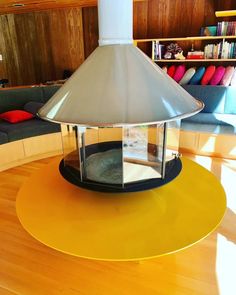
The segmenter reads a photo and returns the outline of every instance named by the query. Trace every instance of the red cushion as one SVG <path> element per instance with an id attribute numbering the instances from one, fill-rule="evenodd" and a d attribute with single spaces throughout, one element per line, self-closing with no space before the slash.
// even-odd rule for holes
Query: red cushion
<path id="1" fill-rule="evenodd" d="M 11 123 L 15 123 L 28 120 L 33 118 L 34 116 L 34 115 L 28 112 L 21 110 L 11 110 L 13 111 L 8 111 L 1 114 L 0 115 L 0 119 L 6 120 L 7 121 Z"/>
<path id="2" fill-rule="evenodd" d="M 174 65 L 173 65 L 169 67 L 167 71 L 167 74 L 171 77 L 173 78 L 174 75 L 176 70 L 176 66 Z"/>
<path id="3" fill-rule="evenodd" d="M 209 65 L 211 66 L 208 66 L 205 72 L 201 81 L 201 85 L 205 85 L 209 84 L 209 83 L 213 76 L 215 72 L 216 68 L 214 65 Z"/>

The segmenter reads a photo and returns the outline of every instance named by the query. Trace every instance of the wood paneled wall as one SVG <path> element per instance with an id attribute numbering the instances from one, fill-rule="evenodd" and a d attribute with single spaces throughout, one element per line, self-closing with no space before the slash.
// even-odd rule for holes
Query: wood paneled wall
<path id="1" fill-rule="evenodd" d="M 22 85 L 39 83 L 49 80 L 61 79 L 64 68 L 74 71 L 83 61 L 98 45 L 98 19 L 96 7 L 86 7 L 84 8 L 70 8 L 51 10 L 17 15 L 9 14 L 0 16 L 0 52 L 3 56 L 3 62 L 0 61 L 0 75 L 9 79 L 11 85 Z M 234 0 L 151 0 L 143 2 L 138 2 L 134 4 L 134 39 L 165 37 L 185 36 L 198 35 L 202 26 L 216 24 L 217 20 L 214 14 L 215 10 L 236 9 L 236 5 Z"/>
<path id="2" fill-rule="evenodd" d="M 82 23 L 82 9 L 77 8 L 71 9 L 55 10 L 44 12 L 39 12 L 24 14 L 19 14 L 15 15 L 11 14 L 0 16 L 0 52 L 3 56 L 2 69 L 4 76 L 9 79 L 11 85 L 20 85 L 35 84 L 49 80 L 61 79 L 63 74 L 63 70 L 66 69 L 73 71 L 83 62 L 84 58 L 83 26 Z"/>

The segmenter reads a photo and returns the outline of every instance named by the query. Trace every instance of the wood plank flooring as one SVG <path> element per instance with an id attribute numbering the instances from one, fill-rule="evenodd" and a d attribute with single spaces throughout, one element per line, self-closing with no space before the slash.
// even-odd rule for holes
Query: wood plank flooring
<path id="1" fill-rule="evenodd" d="M 17 192 L 25 180 L 36 170 L 47 164 L 51 159 L 46 159 L 34 162 L 18 167 L 0 173 L 0 295 L 124 295 L 136 294 L 149 295 L 190 295 L 194 294 L 235 295 L 236 291 L 236 171 L 236 161 L 209 158 L 189 155 L 189 157 L 211 170 L 221 181 L 225 188 L 228 200 L 228 208 L 221 226 L 212 234 L 202 241 L 188 249 L 168 256 L 139 263 L 131 262 L 102 262 L 76 258 L 56 251 L 41 244 L 29 235 L 22 227 L 17 218 L 15 210 L 15 200 Z"/>

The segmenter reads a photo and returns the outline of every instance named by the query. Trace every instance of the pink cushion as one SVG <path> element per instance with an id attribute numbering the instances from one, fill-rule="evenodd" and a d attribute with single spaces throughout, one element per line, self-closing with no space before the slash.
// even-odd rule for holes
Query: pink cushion
<path id="1" fill-rule="evenodd" d="M 171 77 L 173 78 L 174 75 L 176 70 L 176 66 L 174 65 L 173 65 L 169 67 L 167 71 L 167 74 Z"/>
<path id="2" fill-rule="evenodd" d="M 215 72 L 211 80 L 210 81 L 210 85 L 214 86 L 219 84 L 223 77 L 225 73 L 225 67 L 221 66 L 217 67 Z"/>
<path id="3" fill-rule="evenodd" d="M 208 66 L 205 72 L 201 81 L 201 85 L 205 85 L 209 84 L 209 83 L 213 76 L 215 72 L 216 68 L 214 65 L 210 65 L 212 66 Z"/>
<path id="4" fill-rule="evenodd" d="M 179 65 L 179 67 L 178 65 L 174 74 L 173 79 L 177 82 L 179 82 L 182 78 L 184 75 L 186 70 L 185 65 Z"/>
<path id="5" fill-rule="evenodd" d="M 228 66 L 225 71 L 225 73 L 220 83 L 220 84 L 225 86 L 229 86 L 233 75 L 234 73 L 234 67 L 232 66 Z"/>
<path id="6" fill-rule="evenodd" d="M 236 67 L 235 69 L 230 83 L 231 86 L 236 86 Z"/>

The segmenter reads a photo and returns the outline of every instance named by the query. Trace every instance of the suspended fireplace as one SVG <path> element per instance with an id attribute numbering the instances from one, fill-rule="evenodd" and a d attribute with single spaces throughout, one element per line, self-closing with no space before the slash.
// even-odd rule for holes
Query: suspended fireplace
<path id="1" fill-rule="evenodd" d="M 93 190 L 109 192 L 125 192 L 138 191 L 153 188 L 164 184 L 175 178 L 181 172 L 181 160 L 178 153 L 180 120 L 200 112 L 203 107 L 203 103 L 193 97 L 168 76 L 141 51 L 133 45 L 132 32 L 133 0 L 99 0 L 98 4 L 99 22 L 99 46 L 49 101 L 39 110 L 39 116 L 46 120 L 69 126 L 68 132 L 62 132 L 64 155 L 59 168 L 64 178 L 76 185 Z"/>

